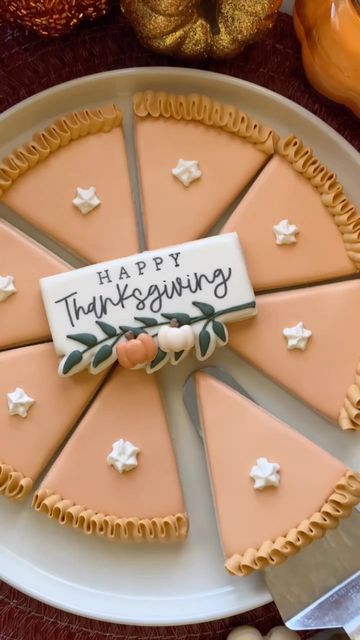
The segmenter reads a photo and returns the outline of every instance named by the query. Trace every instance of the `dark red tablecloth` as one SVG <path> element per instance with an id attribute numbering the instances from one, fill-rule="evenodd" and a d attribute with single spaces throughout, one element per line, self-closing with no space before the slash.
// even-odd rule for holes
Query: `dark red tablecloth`
<path id="1" fill-rule="evenodd" d="M 56 84 L 81 76 L 107 70 L 136 66 L 161 65 L 185 66 L 183 62 L 149 53 L 139 45 L 132 30 L 115 6 L 109 16 L 95 23 L 82 25 L 77 31 L 58 39 L 44 40 L 19 28 L 0 26 L 0 112 L 31 95 Z M 121 639 L 204 640 L 222 640 L 237 624 L 254 624 L 263 634 L 282 622 L 274 605 L 269 605 L 243 615 L 212 623 L 182 627 L 147 628 L 121 626 L 93 621 L 62 612 L 37 602 L 0 582 L 0 640 L 117 640 Z M 360 150 L 360 121 L 346 109 L 320 96 L 308 83 L 303 73 L 299 48 L 289 15 L 280 15 L 275 27 L 262 42 L 250 46 L 240 57 L 224 62 L 213 62 L 190 65 L 223 73 L 251 81 L 273 90 L 297 102 L 323 119 Z"/>

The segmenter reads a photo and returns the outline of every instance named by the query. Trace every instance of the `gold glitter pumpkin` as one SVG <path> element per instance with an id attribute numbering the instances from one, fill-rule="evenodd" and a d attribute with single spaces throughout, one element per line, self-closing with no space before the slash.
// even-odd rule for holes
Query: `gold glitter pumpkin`
<path id="1" fill-rule="evenodd" d="M 4 8 L 0 10 L 2 19 L 20 24 L 44 36 L 56 36 L 65 33 L 78 25 L 80 21 L 84 20 L 95 19 L 106 14 L 109 8 L 109 0 L 8 0 L 5 4 Z"/>
<path id="2" fill-rule="evenodd" d="M 143 44 L 154 51 L 170 54 L 185 58 L 224 58 L 236 55 L 248 44 L 259 38 L 274 22 L 281 0 L 120 0 L 122 9 L 131 22 Z"/>

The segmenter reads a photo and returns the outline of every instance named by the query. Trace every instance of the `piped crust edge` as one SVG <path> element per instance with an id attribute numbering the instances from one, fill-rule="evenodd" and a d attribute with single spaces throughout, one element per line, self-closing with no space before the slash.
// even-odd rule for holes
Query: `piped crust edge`
<path id="1" fill-rule="evenodd" d="M 352 510 L 360 501 L 360 474 L 349 470 L 337 483 L 333 492 L 319 511 L 315 513 L 308 519 L 302 521 L 297 527 L 290 530 L 285 537 L 281 536 L 274 541 L 265 541 L 259 549 L 248 548 L 243 554 L 234 554 L 226 559 L 225 566 L 229 573 L 239 576 L 246 576 L 257 570 L 263 569 L 270 565 L 274 566 L 283 563 L 287 558 L 296 554 L 302 548 L 323 537 L 329 529 L 335 529 L 339 524 L 340 520 L 351 515 Z"/>
<path id="2" fill-rule="evenodd" d="M 143 118 L 149 116 L 156 118 L 161 117 L 200 122 L 205 125 L 223 129 L 224 131 L 232 133 L 255 145 L 259 150 L 269 155 L 273 155 L 278 136 L 271 128 L 261 124 L 243 112 L 233 106 L 220 103 L 200 94 L 180 95 L 169 94 L 162 91 L 157 92 L 149 90 L 137 93 L 133 96 L 133 110 L 137 116 Z"/>
<path id="3" fill-rule="evenodd" d="M 14 500 L 21 500 L 30 494 L 33 486 L 33 481 L 31 478 L 24 476 L 21 472 L 17 471 L 10 465 L 0 462 L 0 494 Z"/>
<path id="4" fill-rule="evenodd" d="M 357 270 L 360 271 L 360 214 L 356 209 L 355 205 L 350 202 L 337 178 L 336 174 L 328 169 L 313 153 L 311 148 L 305 146 L 301 140 L 294 135 L 279 139 L 276 145 L 276 152 L 290 163 L 296 171 L 308 179 L 319 194 L 322 202 L 333 217 L 342 237 L 348 257 L 354 264 Z"/>
<path id="5" fill-rule="evenodd" d="M 43 130 L 35 134 L 30 141 L 17 148 L 0 163 L 0 198 L 20 176 L 59 149 L 84 136 L 101 132 L 108 132 L 121 124 L 123 116 L 121 111 L 113 104 L 92 110 L 86 109 L 63 116 L 51 125 Z"/>
<path id="6" fill-rule="evenodd" d="M 44 513 L 50 518 L 56 520 L 61 524 L 80 529 L 87 535 L 97 535 L 125 542 L 129 541 L 134 542 L 172 542 L 185 539 L 189 528 L 187 515 L 183 513 L 161 517 L 156 517 L 149 519 L 142 519 L 137 517 L 123 518 L 96 512 L 81 505 L 77 505 L 73 501 L 66 499 L 46 488 L 41 488 L 34 494 L 32 506 L 36 511 Z"/>

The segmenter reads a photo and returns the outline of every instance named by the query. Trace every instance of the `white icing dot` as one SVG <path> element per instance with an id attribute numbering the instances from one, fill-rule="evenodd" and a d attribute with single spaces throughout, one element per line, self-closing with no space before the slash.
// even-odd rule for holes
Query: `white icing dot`
<path id="1" fill-rule="evenodd" d="M 133 469 L 138 466 L 137 457 L 140 451 L 140 450 L 130 442 L 120 439 L 112 444 L 112 451 L 107 457 L 107 464 L 114 467 L 119 473 Z"/>
<path id="2" fill-rule="evenodd" d="M 10 275 L 6 275 L 8 276 L 0 276 L 0 302 L 2 302 L 6 300 L 6 299 L 17 291 L 15 286 L 14 283 L 14 277 Z"/>
<path id="3" fill-rule="evenodd" d="M 297 242 L 296 235 L 299 231 L 298 227 L 294 224 L 290 224 L 288 220 L 284 219 L 277 224 L 273 226 L 273 230 L 275 235 L 276 243 L 278 245 L 286 245 L 293 244 Z"/>
<path id="4" fill-rule="evenodd" d="M 72 201 L 73 205 L 77 207 L 83 215 L 87 214 L 97 207 L 101 202 L 96 193 L 96 188 L 92 186 L 87 189 L 84 189 L 80 187 L 76 187 L 76 197 Z"/>
<path id="5" fill-rule="evenodd" d="M 279 473 L 280 467 L 278 463 L 269 462 L 266 457 L 262 457 L 257 459 L 256 464 L 252 468 L 250 472 L 250 476 L 254 481 L 254 489 L 258 490 L 262 490 L 269 486 L 278 487 L 280 483 L 280 478 Z"/>
<path id="6" fill-rule="evenodd" d="M 303 322 L 300 322 L 294 326 L 283 330 L 283 334 L 287 340 L 287 346 L 289 350 L 298 349 L 303 351 L 306 349 L 308 340 L 312 335 L 312 331 L 305 328 Z"/>
<path id="7" fill-rule="evenodd" d="M 194 181 L 200 178 L 202 174 L 201 170 L 200 170 L 198 161 L 194 160 L 189 160 L 179 159 L 179 160 L 175 168 L 172 169 L 172 173 L 186 188 Z"/>
<path id="8" fill-rule="evenodd" d="M 14 391 L 7 394 L 8 409 L 11 416 L 18 415 L 22 417 L 22 418 L 26 418 L 29 410 L 36 400 L 27 395 L 25 391 L 21 388 L 17 387 Z"/>

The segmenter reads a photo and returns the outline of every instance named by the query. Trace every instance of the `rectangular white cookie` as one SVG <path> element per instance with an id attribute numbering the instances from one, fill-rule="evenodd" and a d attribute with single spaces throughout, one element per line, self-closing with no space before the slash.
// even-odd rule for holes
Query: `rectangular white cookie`
<path id="1" fill-rule="evenodd" d="M 197 357 L 201 360 L 208 358 L 218 344 L 222 345 L 227 343 L 227 331 L 222 323 L 237 321 L 256 314 L 255 296 L 248 276 L 237 233 L 229 233 L 102 263 L 41 279 L 40 284 L 45 308 L 57 354 L 62 357 L 59 368 L 60 375 L 71 375 L 88 366 L 92 373 L 98 373 L 117 359 L 116 347 L 129 337 L 128 331 L 132 330 L 135 335 L 145 331 L 168 349 L 164 354 L 162 349 L 154 361 L 136 365 L 146 367 L 149 373 L 163 366 L 169 359 L 175 365 L 186 353 L 175 356 L 164 337 L 166 332 L 162 327 L 169 325 L 172 319 L 177 320 L 180 326 L 190 325 L 194 335 L 194 344 Z M 177 344 L 181 344 L 181 337 L 178 331 Z"/>

